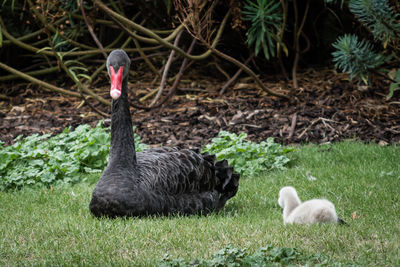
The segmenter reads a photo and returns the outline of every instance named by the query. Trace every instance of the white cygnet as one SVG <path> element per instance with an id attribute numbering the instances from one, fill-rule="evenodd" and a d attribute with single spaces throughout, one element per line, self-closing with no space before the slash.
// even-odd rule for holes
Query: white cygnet
<path id="1" fill-rule="evenodd" d="M 278 201 L 279 205 L 283 208 L 283 220 L 285 224 L 289 223 L 290 224 L 296 223 L 297 224 L 330 223 L 344 223 L 344 221 L 338 218 L 335 208 L 333 203 L 325 199 L 313 199 L 302 203 L 300 200 L 294 187 L 288 186 L 282 188 L 279 193 L 279 197 Z"/>

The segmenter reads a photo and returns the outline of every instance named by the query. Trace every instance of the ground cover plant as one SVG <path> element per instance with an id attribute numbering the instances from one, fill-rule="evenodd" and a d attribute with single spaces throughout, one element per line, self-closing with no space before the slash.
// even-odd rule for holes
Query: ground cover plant
<path id="1" fill-rule="evenodd" d="M 217 138 L 213 138 L 211 143 L 206 145 L 203 150 L 203 152 L 208 152 L 209 154 L 216 155 L 217 160 L 227 159 L 230 166 L 234 166 L 236 172 L 240 173 L 243 176 L 253 176 L 265 171 L 275 169 L 285 169 L 285 165 L 291 160 L 285 155 L 289 152 L 293 151 L 293 148 L 283 146 L 277 143 L 275 143 L 273 138 L 269 138 L 265 141 L 258 143 L 246 140 L 247 136 L 245 132 L 240 133 L 239 135 L 225 131 L 220 131 Z"/>
<path id="2" fill-rule="evenodd" d="M 49 186 L 59 183 L 75 183 L 83 180 L 82 175 L 90 173 L 101 173 L 108 161 L 110 138 L 109 128 L 103 128 L 100 122 L 93 128 L 88 125 L 81 125 L 73 130 L 69 126 L 61 133 L 55 136 L 49 134 L 41 135 L 35 134 L 25 138 L 17 137 L 14 144 L 10 146 L 0 146 L 0 190 L 5 190 L 27 186 Z M 236 171 L 243 175 L 254 175 L 264 171 L 276 168 L 282 170 L 289 160 L 284 154 L 293 150 L 290 148 L 286 148 L 275 142 L 271 138 L 258 144 L 244 139 L 248 136 L 243 132 L 239 136 L 222 130 L 218 138 L 213 139 L 212 143 L 203 148 L 205 153 L 216 154 L 218 160 L 227 159 L 230 165 L 235 167 Z M 140 136 L 135 133 L 135 147 L 138 152 L 149 148 L 146 144 L 140 142 Z"/>
<path id="3" fill-rule="evenodd" d="M 159 265 L 163 267 L 173 266 L 177 267 L 192 266 L 205 266 L 203 267 L 212 266 L 279 266 L 291 264 L 302 265 L 335 265 L 335 263 L 330 262 L 326 257 L 320 254 L 312 255 L 305 255 L 292 248 L 275 247 L 269 243 L 267 246 L 260 248 L 252 254 L 250 254 L 244 249 L 233 248 L 232 246 L 228 246 L 220 250 L 213 255 L 212 259 L 197 259 L 192 261 L 188 261 L 183 259 L 171 259 L 167 254 Z"/>
<path id="4" fill-rule="evenodd" d="M 207 216 L 100 219 L 93 218 L 88 209 L 91 193 L 100 173 L 86 174 L 86 181 L 72 186 L 60 185 L 49 188 L 25 188 L 0 193 L 0 265 L 20 266 L 27 265 L 90 265 L 141 266 L 168 264 L 171 260 L 181 263 L 212 261 L 219 252 L 239 259 L 232 264 L 239 267 L 241 258 L 257 255 L 259 248 L 272 246 L 271 250 L 283 251 L 289 249 L 310 260 L 295 259 L 287 264 L 306 265 L 319 264 L 324 266 L 356 264 L 362 266 L 396 266 L 400 264 L 399 246 L 400 224 L 398 215 L 400 211 L 400 167 L 400 148 L 396 146 L 382 146 L 352 142 L 345 142 L 331 145 L 312 145 L 300 146 L 287 155 L 291 160 L 287 170 L 274 170 L 242 180 L 237 194 L 220 213 Z M 281 211 L 277 202 L 279 189 L 287 185 L 294 185 L 303 200 L 318 197 L 325 197 L 335 203 L 339 216 L 348 222 L 349 227 L 334 225 L 314 225 L 310 227 L 295 225 L 283 226 Z M 271 264 L 287 263 L 278 260 Z"/>
<path id="5" fill-rule="evenodd" d="M 69 126 L 60 134 L 53 136 L 49 134 L 41 135 L 35 134 L 22 139 L 22 136 L 17 137 L 16 142 L 11 146 L 5 146 L 0 140 L 0 190 L 16 188 L 20 188 L 27 185 L 45 185 L 49 186 L 58 183 L 73 183 L 81 180 L 81 174 L 94 173 L 101 173 L 107 163 L 109 150 L 110 138 L 109 129 L 101 126 L 101 121 L 96 126 L 92 128 L 88 125 L 81 125 L 73 130 Z M 147 148 L 147 145 L 140 143 L 140 137 L 135 134 L 135 141 L 137 152 Z"/>

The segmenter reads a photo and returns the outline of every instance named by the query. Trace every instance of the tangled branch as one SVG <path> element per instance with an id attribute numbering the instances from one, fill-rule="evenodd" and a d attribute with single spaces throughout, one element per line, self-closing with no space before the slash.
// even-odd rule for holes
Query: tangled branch
<path id="1" fill-rule="evenodd" d="M 181 23 L 172 29 L 164 30 L 152 30 L 136 22 L 139 12 L 129 20 L 117 7 L 112 8 L 100 0 L 92 0 L 92 7 L 84 0 L 77 1 L 78 5 L 76 9 L 67 13 L 60 8 L 61 2 L 57 1 L 48 1 L 46 5 L 40 1 L 26 0 L 27 5 L 35 22 L 33 31 L 23 36 L 18 36 L 10 23 L 5 23 L 5 19 L 11 19 L 0 12 L 0 18 L 1 36 L 5 38 L 0 44 L 8 49 L 12 46 L 18 46 L 20 50 L 28 52 L 26 56 L 38 59 L 37 63 L 30 65 L 23 71 L 17 69 L 12 62 L 0 63 L 0 68 L 12 74 L 0 76 L 0 81 L 8 81 L 16 79 L 24 79 L 35 84 L 49 91 L 81 98 L 95 111 L 103 116 L 108 115 L 93 107 L 88 98 L 104 105 L 110 105 L 110 101 L 102 97 L 90 88 L 97 81 L 96 77 L 103 73 L 105 68 L 104 62 L 97 66 L 93 66 L 92 62 L 101 62 L 99 57 L 106 58 L 108 53 L 117 48 L 122 48 L 129 53 L 136 52 L 140 54 L 139 60 L 143 60 L 152 71 L 157 79 L 161 79 L 159 91 L 148 107 L 136 105 L 136 107 L 147 109 L 160 107 L 164 103 L 172 96 L 178 87 L 184 72 L 192 63 L 208 59 L 210 55 L 216 55 L 234 64 L 253 77 L 262 89 L 273 95 L 286 98 L 281 95 L 264 88 L 258 77 L 247 67 L 242 63 L 218 50 L 217 47 L 228 21 L 231 11 L 227 11 L 217 28 L 213 17 L 215 9 L 219 1 L 181 0 L 174 0 Z M 75 84 L 76 89 L 65 89 L 40 80 L 37 76 L 55 73 L 64 71 L 68 79 Z M 168 80 L 172 83 L 166 96 L 161 100 L 172 61 L 179 57 L 183 59 L 178 73 Z M 171 54 L 162 67 L 163 77 L 157 65 L 151 60 L 152 56 L 163 56 L 167 53 Z M 181 35 L 187 37 L 188 33 L 193 37 L 192 44 L 185 52 L 184 45 L 179 47 L 178 42 Z M 67 24 L 81 25 L 81 34 L 73 34 L 64 30 Z M 106 30 L 115 32 L 115 29 L 121 30 L 117 37 L 107 43 L 103 34 Z M 82 66 L 90 66 L 93 70 L 91 75 L 80 75 L 71 70 L 87 68 Z M 202 47 L 203 51 L 197 54 L 192 53 L 197 39 L 198 48 Z M 107 15 L 110 19 L 98 19 L 99 12 Z M 74 62 L 82 67 L 71 66 L 69 62 Z M 49 38 L 42 38 L 45 33 Z M 85 36 L 92 36 L 88 40 Z"/>

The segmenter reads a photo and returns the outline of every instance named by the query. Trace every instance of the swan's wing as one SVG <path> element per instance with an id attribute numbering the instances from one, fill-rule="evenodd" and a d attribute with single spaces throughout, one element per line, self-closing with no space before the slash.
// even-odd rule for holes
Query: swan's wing
<path id="1" fill-rule="evenodd" d="M 190 193 L 195 193 L 202 192 L 216 188 L 221 183 L 215 173 L 216 173 L 214 166 L 215 156 L 203 155 L 187 149 L 179 150 L 175 148 L 164 147 L 162 148 L 157 148 L 142 152 L 137 152 L 137 165 L 140 175 L 140 182 L 142 185 L 157 191 L 166 192 L 173 194 Z"/>

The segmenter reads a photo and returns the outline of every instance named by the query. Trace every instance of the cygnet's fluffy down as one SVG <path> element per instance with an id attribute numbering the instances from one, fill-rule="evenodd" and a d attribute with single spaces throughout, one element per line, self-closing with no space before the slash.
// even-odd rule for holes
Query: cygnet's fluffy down
<path id="1" fill-rule="evenodd" d="M 285 224 L 291 224 L 295 223 L 300 224 L 327 223 L 345 223 L 340 219 L 339 219 L 336 213 L 335 207 L 332 202 L 325 199 L 313 199 L 302 203 L 299 198 L 295 189 L 295 188 L 288 186 L 282 188 L 279 193 L 279 197 L 278 201 L 279 205 L 283 208 L 283 220 Z"/>

